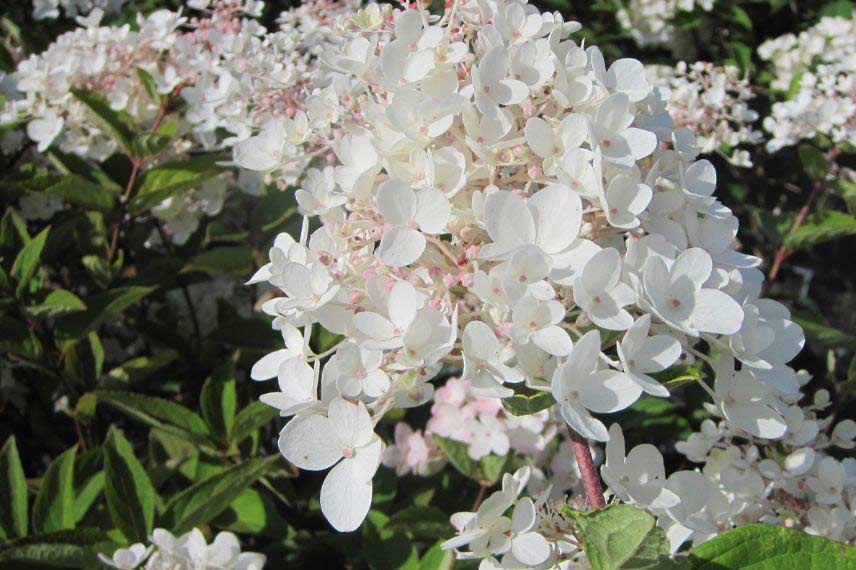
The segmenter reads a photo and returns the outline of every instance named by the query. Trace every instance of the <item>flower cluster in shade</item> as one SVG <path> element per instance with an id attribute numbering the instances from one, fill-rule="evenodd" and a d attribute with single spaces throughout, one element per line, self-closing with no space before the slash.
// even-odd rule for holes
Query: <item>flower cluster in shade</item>
<path id="1" fill-rule="evenodd" d="M 690 13 L 697 9 L 706 12 L 712 11 L 716 0 L 631 0 L 623 3 L 617 14 L 617 18 L 620 25 L 634 40 L 640 46 L 665 46 L 675 43 L 678 35 L 675 28 L 674 21 L 681 13 Z"/>
<path id="2" fill-rule="evenodd" d="M 78 17 L 81 26 L 58 37 L 44 52 L 22 60 L 3 88 L 11 95 L 0 113 L 0 124 L 26 123 L 25 133 L 41 153 L 51 147 L 98 162 L 123 149 L 86 106 L 74 96 L 73 89 L 82 89 L 105 97 L 112 110 L 124 112 L 142 129 L 161 122 L 161 102 L 153 99 L 138 75 L 140 69 L 152 78 L 157 94 L 182 105 L 181 113 L 170 113 L 166 121 L 175 121 L 179 135 L 158 157 L 159 162 L 182 159 L 195 152 L 228 149 L 271 117 L 292 116 L 305 106 L 303 100 L 317 54 L 330 34 L 329 24 L 343 13 L 352 11 L 349 3 L 308 3 L 280 17 L 289 24 L 280 32 L 268 33 L 257 21 L 264 3 L 252 0 L 189 1 L 190 12 L 161 10 L 137 18 L 135 26 L 99 26 L 103 11 L 96 7 L 87 17 Z M 262 182 L 254 172 L 245 171 L 209 180 L 186 194 L 168 198 L 150 211 L 162 221 L 173 242 L 183 244 L 198 227 L 200 218 L 220 213 L 229 187 L 237 187 L 247 193 L 258 194 Z M 47 218 L 61 206 L 43 195 L 25 195 L 19 208 L 31 218 Z M 20 144 L 21 137 L 6 137 L 5 145 Z"/>
<path id="3" fill-rule="evenodd" d="M 204 534 L 197 528 L 177 537 L 164 529 L 159 528 L 154 530 L 147 544 L 136 543 L 126 548 L 119 548 L 110 557 L 99 553 L 99 560 L 108 567 L 120 570 L 134 570 L 139 568 L 147 570 L 260 570 L 265 566 L 266 558 L 263 554 L 252 552 L 242 552 L 237 537 L 233 533 L 224 531 L 217 534 L 211 544 L 207 544 Z"/>
<path id="4" fill-rule="evenodd" d="M 402 426 L 388 455 L 374 427 L 389 410 L 435 403 L 427 431 L 467 443 L 471 457 L 508 450 L 496 402 L 521 390 L 547 393 L 557 402 L 550 414 L 588 440 L 608 443 L 605 478 L 615 496 L 655 509 L 668 509 L 683 527 L 696 510 L 692 491 L 666 489 L 661 458 L 624 459 L 619 427 L 608 430 L 601 417 L 626 409 L 643 396 L 669 398 L 661 373 L 700 360 L 716 373 L 712 386 L 699 381 L 710 397 L 710 412 L 737 434 L 774 441 L 787 437 L 788 417 L 780 402 L 799 393 L 798 375 L 787 364 L 803 347 L 803 334 L 782 304 L 761 297 L 760 260 L 735 249 L 739 221 L 715 196 L 717 177 L 690 125 L 679 126 L 669 111 L 670 96 L 650 83 L 642 63 L 631 58 L 607 62 L 596 46 L 585 46 L 574 34 L 581 26 L 518 0 L 489 3 L 458 0 L 437 17 L 419 8 L 371 4 L 336 23 L 336 44 L 319 54 L 321 66 L 303 113 L 269 119 L 258 133 L 233 146 L 236 165 L 279 179 L 290 175 L 295 147 L 312 160 L 295 195 L 304 219 L 299 235 L 279 234 L 270 251 L 270 260 L 249 282 L 270 284 L 276 293 L 261 306 L 282 334 L 285 347 L 261 359 L 251 372 L 255 380 L 277 379 L 279 388 L 261 398 L 289 417 L 278 443 L 284 457 L 301 469 L 328 472 L 321 490 L 321 510 L 336 530 L 358 529 L 371 504 L 373 477 L 382 460 L 404 472 L 431 473 L 438 455 L 426 436 Z M 313 354 L 307 341 L 317 325 L 346 338 L 323 354 Z M 525 535 L 535 529 L 529 505 L 504 531 Z M 653 469 L 637 487 L 621 490 L 621 469 Z M 460 369 L 462 380 L 436 389 L 433 382 L 445 365 Z M 518 495 L 504 490 L 490 514 L 502 518 Z M 481 558 L 515 552 L 512 540 L 501 539 L 502 548 L 479 550 Z M 697 70 L 728 84 L 727 71 Z M 461 516 L 455 524 L 463 530 L 476 518 Z M 451 401 L 461 417 L 444 416 Z"/>
<path id="5" fill-rule="evenodd" d="M 853 55 L 856 50 L 856 18 L 822 17 L 818 23 L 798 35 L 787 34 L 763 43 L 758 49 L 758 55 L 772 65 L 774 77 L 771 87 L 785 93 L 785 100 L 774 103 L 770 115 L 764 118 L 763 125 L 770 135 L 765 147 L 771 152 L 793 145 L 802 140 L 823 136 L 835 144 L 856 145 L 856 59 Z"/>
<path id="6" fill-rule="evenodd" d="M 697 62 L 690 64 L 680 62 L 674 67 L 658 65 L 646 66 L 649 78 L 654 84 L 668 94 L 667 109 L 677 128 L 687 128 L 696 134 L 696 142 L 703 154 L 721 153 L 733 164 L 739 166 L 752 166 L 751 155 L 745 146 L 758 144 L 763 141 L 763 134 L 752 125 L 758 120 L 759 114 L 748 106 L 755 95 L 747 79 L 740 77 L 739 70 L 732 66 L 719 66 L 706 62 Z M 745 148 L 735 148 L 742 144 Z"/>

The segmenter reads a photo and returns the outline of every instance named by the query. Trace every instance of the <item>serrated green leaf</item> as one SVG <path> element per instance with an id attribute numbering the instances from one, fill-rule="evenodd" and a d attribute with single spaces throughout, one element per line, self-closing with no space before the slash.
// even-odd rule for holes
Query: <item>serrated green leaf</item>
<path id="1" fill-rule="evenodd" d="M 247 488 L 272 468 L 279 456 L 252 459 L 195 484 L 172 497 L 166 506 L 163 518 L 170 529 L 176 534 L 186 532 L 196 526 L 207 524 L 228 508 L 231 503 Z"/>
<path id="2" fill-rule="evenodd" d="M 148 476 L 137 458 L 131 445 L 127 440 L 115 427 L 111 427 L 103 448 L 105 477 L 104 493 L 111 518 L 116 526 L 130 542 L 145 541 L 153 527 L 156 493 Z"/>
<path id="3" fill-rule="evenodd" d="M 813 180 L 824 180 L 829 173 L 830 169 L 830 164 L 825 154 L 817 148 L 807 144 L 800 144 L 797 150 L 800 162 L 805 173 Z"/>
<path id="4" fill-rule="evenodd" d="M 74 493 L 73 478 L 75 458 L 77 451 L 77 444 L 53 460 L 47 469 L 42 479 L 34 504 L 32 518 L 34 532 L 47 533 L 73 528 L 75 523 L 74 516 Z"/>
<path id="5" fill-rule="evenodd" d="M 785 245 L 792 250 L 814 246 L 832 240 L 851 235 L 856 235 L 856 217 L 837 211 L 828 211 L 821 213 L 816 213 L 808 215 L 802 225 L 785 238 Z"/>
<path id="6" fill-rule="evenodd" d="M 856 567 L 856 549 L 841 543 L 818 536 L 813 536 L 804 532 L 766 524 L 753 524 L 725 532 L 693 549 L 690 554 L 691 568 L 695 570 L 711 570 L 723 568 L 751 568 L 755 570 L 780 570 L 786 568 L 822 569 L 826 570 L 851 569 Z"/>
<path id="7" fill-rule="evenodd" d="M 819 321 L 811 317 L 804 315 L 795 315 L 791 319 L 803 329 L 804 333 L 810 344 L 815 344 L 824 346 L 830 348 L 846 348 L 852 350 L 856 350 L 856 336 L 844 332 Z"/>
<path id="8" fill-rule="evenodd" d="M 124 150 L 130 151 L 135 129 L 135 125 L 130 115 L 124 111 L 116 111 L 112 109 L 106 99 L 101 95 L 73 87 L 70 92 L 91 111 L 95 119 Z"/>
<path id="9" fill-rule="evenodd" d="M 753 25 L 750 17 L 746 11 L 740 7 L 736 5 L 732 5 L 731 10 L 732 14 L 732 18 L 738 25 L 750 31 L 753 27 Z"/>
<path id="10" fill-rule="evenodd" d="M 58 198 L 68 203 L 88 209 L 110 211 L 115 204 L 115 196 L 107 189 L 95 183 L 75 174 L 63 175 L 54 183 L 45 188 L 45 193 Z"/>
<path id="11" fill-rule="evenodd" d="M 17 283 L 17 288 L 16 292 L 19 296 L 26 290 L 27 286 L 38 268 L 40 256 L 45 245 L 50 228 L 48 226 L 34 238 L 33 238 L 23 247 L 16 257 L 11 270 L 11 276 Z"/>
<path id="12" fill-rule="evenodd" d="M 656 522 L 652 515 L 640 508 L 624 504 L 613 504 L 600 509 L 578 514 L 574 517 L 577 528 L 584 538 L 584 553 L 593 570 L 616 570 L 635 556 L 642 546 Z"/>
<path id="13" fill-rule="evenodd" d="M 101 447 L 97 447 L 81 454 L 76 458 L 74 472 L 74 492 L 75 496 L 74 505 L 74 517 L 77 525 L 86 515 L 92 506 L 101 495 L 104 488 L 104 480 L 103 457 Z"/>
<path id="14" fill-rule="evenodd" d="M 237 405 L 237 393 L 236 388 L 234 362 L 230 362 L 222 366 L 210 377 L 206 381 L 203 387 L 200 398 L 200 408 L 203 418 L 208 425 L 211 432 L 217 434 L 223 441 L 227 441 L 234 425 Z"/>
<path id="15" fill-rule="evenodd" d="M 17 447 L 15 435 L 8 438 L 0 451 L 0 525 L 7 539 L 11 537 L 22 537 L 27 535 L 28 529 L 28 494 L 25 476 Z"/>
<path id="16" fill-rule="evenodd" d="M 125 384 L 132 385 L 144 380 L 159 370 L 167 366 L 179 358 L 179 353 L 171 349 L 166 349 L 151 357 L 145 356 L 133 358 L 110 370 L 107 374 L 108 379 Z"/>
<path id="17" fill-rule="evenodd" d="M 849 18 L 853 15 L 854 9 L 854 4 L 849 0 L 836 0 L 824 4 L 820 11 L 820 17 L 838 17 Z"/>

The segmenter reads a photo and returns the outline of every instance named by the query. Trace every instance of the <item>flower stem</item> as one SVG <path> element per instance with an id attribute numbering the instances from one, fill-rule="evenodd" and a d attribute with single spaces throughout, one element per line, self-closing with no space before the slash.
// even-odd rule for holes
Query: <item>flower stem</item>
<path id="1" fill-rule="evenodd" d="M 587 441 L 573 429 L 569 429 L 571 438 L 573 452 L 578 465 L 587 499 L 590 507 L 596 509 L 604 507 L 605 503 L 602 489 L 597 472 L 593 463 L 590 450 Z"/>

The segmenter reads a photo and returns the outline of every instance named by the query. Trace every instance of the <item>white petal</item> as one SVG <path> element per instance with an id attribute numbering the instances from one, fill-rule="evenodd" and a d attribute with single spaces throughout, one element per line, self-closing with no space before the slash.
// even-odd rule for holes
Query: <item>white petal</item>
<path id="1" fill-rule="evenodd" d="M 573 347 L 573 344 L 567 331 L 556 325 L 552 325 L 536 331 L 532 337 L 532 341 L 541 349 L 555 356 L 564 356 L 568 355 Z"/>
<path id="2" fill-rule="evenodd" d="M 349 532 L 357 529 L 365 518 L 370 508 L 372 496 L 372 481 L 363 478 L 358 465 L 355 461 L 341 461 L 327 476 L 322 485 L 320 497 L 321 510 L 333 528 L 341 532 Z"/>
<path id="3" fill-rule="evenodd" d="M 341 458 L 345 443 L 337 434 L 328 418 L 318 415 L 311 415 L 295 418 L 288 422 L 281 432 L 278 443 L 280 451 L 287 460 L 302 469 L 316 471 L 328 468 Z"/>
<path id="4" fill-rule="evenodd" d="M 548 558 L 551 552 L 549 544 L 543 536 L 536 532 L 529 532 L 516 537 L 512 541 L 512 553 L 517 560 L 528 567 L 537 567 L 544 563 Z"/>
<path id="5" fill-rule="evenodd" d="M 691 318 L 692 323 L 699 331 L 717 334 L 733 334 L 739 331 L 742 325 L 743 317 L 743 310 L 734 299 L 724 292 L 714 289 L 702 289 L 694 294 L 694 305 Z"/>
<path id="6" fill-rule="evenodd" d="M 341 441 L 352 447 L 361 447 L 370 441 L 374 434 L 371 418 L 363 402 L 354 402 L 340 398 L 336 398 L 329 404 L 328 416 L 331 426 Z"/>
<path id="7" fill-rule="evenodd" d="M 417 209 L 417 197 L 412 188 L 404 182 L 397 180 L 388 180 L 379 186 L 375 198 L 380 212 L 386 222 L 396 225 L 405 225 L 414 219 Z"/>
<path id="8" fill-rule="evenodd" d="M 451 206 L 445 195 L 441 191 L 432 188 L 423 190 L 419 193 L 417 200 L 418 204 L 415 219 L 421 230 L 430 234 L 438 234 L 443 233 L 451 211 Z"/>
<path id="9" fill-rule="evenodd" d="M 609 440 L 609 434 L 604 424 L 595 418 L 582 406 L 563 404 L 561 407 L 561 412 L 563 417 L 572 429 L 576 431 L 585 438 L 605 442 Z"/>

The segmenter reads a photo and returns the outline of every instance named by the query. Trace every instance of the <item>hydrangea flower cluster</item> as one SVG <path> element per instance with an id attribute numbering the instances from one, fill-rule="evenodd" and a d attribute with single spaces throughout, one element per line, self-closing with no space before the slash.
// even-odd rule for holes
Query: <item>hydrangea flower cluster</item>
<path id="1" fill-rule="evenodd" d="M 249 283 L 267 282 L 280 291 L 262 307 L 282 333 L 285 347 L 261 359 L 251 372 L 254 380 L 278 379 L 279 390 L 262 397 L 289 419 L 278 442 L 284 457 L 301 469 L 329 471 L 321 490 L 321 510 L 336 530 L 349 531 L 358 528 L 371 504 L 372 479 L 384 455 L 384 444 L 373 428 L 388 410 L 424 405 L 435 395 L 434 433 L 448 427 L 440 411 L 463 391 L 456 384 L 436 394 L 432 381 L 445 365 L 456 366 L 476 398 L 507 398 L 520 388 L 549 393 L 572 436 L 609 443 L 604 476 L 614 495 L 656 509 L 670 509 L 670 520 L 690 529 L 717 507 L 716 497 L 693 493 L 706 485 L 692 473 L 668 490 L 662 464 L 648 450 L 625 458 L 619 426 L 608 431 L 600 417 L 626 409 L 642 396 L 669 397 L 669 389 L 657 379 L 660 372 L 700 359 L 716 372 L 713 388 L 698 380 L 711 397 L 710 409 L 737 433 L 776 441 L 786 436 L 788 424 L 778 396 L 799 393 L 797 375 L 787 364 L 803 346 L 803 333 L 780 303 L 759 298 L 762 280 L 758 259 L 733 249 L 739 222 L 715 197 L 716 174 L 690 128 L 676 128 L 663 90 L 653 89 L 640 62 L 624 58 L 607 65 L 596 46 L 584 48 L 571 37 L 580 26 L 517 0 L 486 3 L 458 0 L 437 17 L 418 7 L 401 9 L 372 4 L 338 23 L 339 45 L 320 55 L 325 67 L 307 98 L 308 113 L 267 121 L 260 133 L 234 145 L 236 164 L 278 177 L 289 168 L 294 147 L 315 160 L 296 195 L 305 219 L 299 236 L 280 234 L 270 252 L 270 260 Z M 534 504 L 504 523 L 526 476 L 520 473 L 490 506 L 483 525 L 477 513 L 452 519 L 468 538 L 479 528 L 502 529 L 497 548 L 480 534 L 487 555 L 517 554 L 507 532 L 534 541 Z M 307 340 L 316 324 L 347 338 L 328 352 L 313 355 Z M 504 448 L 505 442 L 491 431 L 490 437 L 469 439 L 471 455 Z M 403 429 L 396 454 L 407 453 Z M 691 536 L 672 531 L 676 546 Z M 475 413 L 481 425 L 492 415 Z M 408 468 L 427 469 L 422 459 Z"/>
<path id="2" fill-rule="evenodd" d="M 675 30 L 673 21 L 680 12 L 691 12 L 697 8 L 707 12 L 712 11 L 715 0 L 628 0 L 617 12 L 618 21 L 622 28 L 630 34 L 639 46 L 655 46 L 671 44 L 675 38 Z"/>
<path id="3" fill-rule="evenodd" d="M 856 460 L 849 457 L 839 460 L 826 452 L 833 447 L 845 450 L 853 449 L 856 436 L 856 423 L 849 418 L 833 424 L 833 416 L 819 417 L 830 405 L 829 392 L 818 389 L 809 405 L 798 405 L 804 396 L 801 392 L 777 395 L 775 406 L 785 419 L 787 430 L 783 437 L 773 440 L 749 436 L 726 422 L 705 421 L 698 432 L 676 445 L 676 449 L 691 461 L 703 464 L 702 472 L 712 493 L 725 495 L 729 509 L 720 512 L 714 524 L 722 528 L 757 521 L 801 529 L 836 540 L 851 541 L 856 535 L 856 519 L 852 507 L 856 498 Z M 800 384 L 804 385 L 812 378 L 802 370 L 797 377 Z"/>
<path id="4" fill-rule="evenodd" d="M 127 0 L 33 0 L 33 10 L 32 15 L 35 20 L 55 19 L 60 17 L 60 7 L 63 14 L 65 18 L 74 18 L 80 16 L 85 16 L 98 8 L 107 14 L 118 13 L 127 2 Z"/>
<path id="5" fill-rule="evenodd" d="M 758 113 L 749 107 L 749 102 L 756 97 L 747 79 L 740 77 L 738 68 L 731 66 L 719 66 L 706 62 L 697 62 L 690 64 L 681 61 L 674 67 L 655 65 L 645 67 L 649 78 L 657 87 L 669 93 L 667 109 L 677 128 L 688 128 L 697 134 L 696 143 L 704 154 L 720 152 L 733 164 L 746 167 L 753 165 L 748 150 L 735 148 L 742 144 L 757 144 L 763 141 L 763 133 L 752 126 L 758 119 Z"/>
<path id="6" fill-rule="evenodd" d="M 125 548 L 118 549 L 110 557 L 99 553 L 99 560 L 109 567 L 125 570 L 134 570 L 141 567 L 147 570 L 201 570 L 214 568 L 224 570 L 261 570 L 266 562 L 266 557 L 260 553 L 250 552 L 242 552 L 238 539 L 233 533 L 225 531 L 218 533 L 211 544 L 207 544 L 204 534 L 197 527 L 183 535 L 176 537 L 166 530 L 159 528 L 154 530 L 149 538 L 150 544 L 137 543 Z"/>
<path id="7" fill-rule="evenodd" d="M 195 150 L 216 150 L 230 147 L 236 141 L 247 137 L 271 116 L 292 116 L 304 107 L 303 97 L 313 61 L 329 37 L 329 23 L 352 8 L 347 2 L 334 8 L 320 4 L 305 5 L 282 18 L 290 25 L 286 31 L 268 34 L 254 18 L 260 15 L 263 3 L 252 0 L 191 1 L 188 7 L 202 11 L 197 17 L 162 9 L 137 20 L 137 31 L 128 26 L 98 26 L 103 12 L 97 8 L 86 18 L 78 18 L 82 26 L 59 37 L 46 51 L 22 61 L 12 77 L 16 94 L 0 112 L 0 123 L 26 122 L 26 133 L 41 152 L 51 146 L 99 162 L 119 150 L 114 139 L 71 92 L 76 87 L 105 96 L 114 110 L 127 112 L 137 125 L 152 125 L 163 119 L 161 105 L 151 97 L 138 76 L 138 68 L 151 75 L 158 94 L 180 100 L 185 106 L 178 118 L 180 136 L 159 156 L 159 160 L 177 159 Z M 251 195 L 260 191 L 260 177 L 244 170 L 235 179 L 227 173 L 181 196 L 168 198 L 151 210 L 175 243 L 183 244 L 198 226 L 200 218 L 220 213 L 228 188 L 237 186 Z M 26 196 L 20 210 L 32 218 L 50 217 L 60 205 L 41 196 Z"/>
<path id="8" fill-rule="evenodd" d="M 769 116 L 764 119 L 764 127 L 771 135 L 766 146 L 769 151 L 774 152 L 784 147 L 793 145 L 803 139 L 811 139 L 820 134 L 826 136 L 834 143 L 856 144 L 856 81 L 854 77 L 856 66 L 853 55 L 856 45 L 856 19 L 840 17 L 824 17 L 815 25 L 798 35 L 788 34 L 766 42 L 759 47 L 757 54 L 773 66 L 775 77 L 771 86 L 776 89 L 789 92 L 788 100 L 775 103 Z"/>

